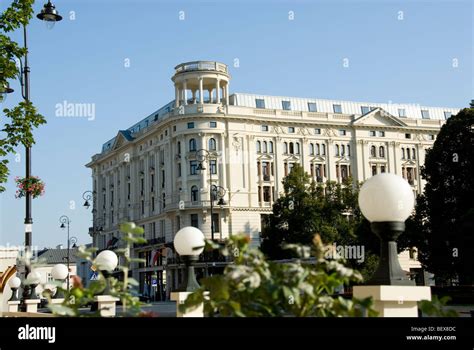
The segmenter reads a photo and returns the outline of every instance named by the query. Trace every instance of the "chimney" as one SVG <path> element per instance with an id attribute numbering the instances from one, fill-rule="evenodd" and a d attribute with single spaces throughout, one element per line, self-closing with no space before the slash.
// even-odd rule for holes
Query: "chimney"
<path id="1" fill-rule="evenodd" d="M 60 244 L 56 246 L 56 249 L 63 249 L 63 245 L 61 244 Z"/>

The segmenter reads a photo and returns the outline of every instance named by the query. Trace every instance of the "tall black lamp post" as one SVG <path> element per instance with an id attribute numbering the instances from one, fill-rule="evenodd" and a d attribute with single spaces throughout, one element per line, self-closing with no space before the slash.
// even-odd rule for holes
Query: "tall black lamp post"
<path id="1" fill-rule="evenodd" d="M 19 78 L 21 86 L 21 94 L 27 104 L 30 100 L 30 84 L 29 82 L 30 68 L 28 64 L 28 56 L 27 33 L 26 26 L 23 24 L 23 34 L 25 54 L 24 58 L 24 62 L 19 58 L 20 68 Z M 25 198 L 25 217 L 24 221 L 25 227 L 25 254 L 27 258 L 31 256 L 32 236 L 32 226 L 33 222 L 32 215 L 32 201 L 31 193 L 27 191 Z M 62 17 L 60 16 L 52 3 L 49 0 L 48 3 L 44 5 L 42 10 L 37 16 L 37 18 L 51 24 L 61 21 Z M 31 177 L 31 147 L 28 145 L 25 146 L 25 162 L 26 166 L 25 173 L 25 178 L 27 179 Z M 15 92 L 8 85 L 0 87 L 0 93 L 2 95 Z M 30 268 L 29 264 L 26 264 L 25 269 L 25 277 L 30 273 Z M 25 298 L 29 293 L 28 288 L 24 288 L 23 297 Z"/>
<path id="2" fill-rule="evenodd" d="M 59 222 L 61 223 L 60 227 L 61 229 L 65 229 L 67 225 L 67 266 L 68 272 L 67 279 L 66 284 L 67 282 L 67 290 L 69 290 L 70 278 L 70 227 L 70 222 L 71 222 L 68 216 L 64 215 L 60 217 Z"/>
<path id="3" fill-rule="evenodd" d="M 371 285 L 415 285 L 414 281 L 409 279 L 409 277 L 401 268 L 398 258 L 396 238 L 405 230 L 405 221 L 410 215 L 414 207 L 414 195 L 411 187 L 406 180 L 397 175 L 388 173 L 383 173 L 374 176 L 367 180 L 361 188 L 359 195 L 359 205 L 363 215 L 371 222 L 371 229 L 379 238 L 381 242 L 380 257 L 379 265 L 371 279 L 366 284 Z"/>

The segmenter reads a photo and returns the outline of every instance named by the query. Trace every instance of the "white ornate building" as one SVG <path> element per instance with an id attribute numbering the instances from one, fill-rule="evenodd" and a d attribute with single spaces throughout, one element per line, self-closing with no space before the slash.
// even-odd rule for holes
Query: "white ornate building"
<path id="1" fill-rule="evenodd" d="M 103 250 L 112 238 L 118 236 L 118 224 L 124 221 L 132 221 L 144 227 L 148 244 L 133 249 L 136 255 L 147 259 L 147 263 L 139 266 L 133 271 L 143 287 L 157 284 L 150 291 L 163 295 L 179 284 L 171 241 L 180 227 L 191 225 L 199 227 L 207 237 L 211 238 L 211 216 L 210 185 L 221 186 L 224 203 L 213 202 L 214 238 L 220 239 L 234 233 L 246 233 L 258 244 L 262 216 L 271 212 L 272 204 L 282 190 L 281 181 L 295 163 L 300 163 L 316 182 L 339 181 L 350 175 L 357 181 L 362 181 L 379 172 L 389 172 L 401 175 L 409 181 L 415 192 L 420 192 L 425 184 L 418 174 L 427 149 L 431 147 L 443 122 L 460 109 L 453 108 L 427 107 L 410 104 L 392 104 L 271 96 L 237 93 L 229 94 L 230 77 L 227 65 L 217 62 L 200 61 L 180 64 L 176 67 L 174 77 L 175 99 L 126 130 L 120 130 L 115 137 L 104 144 L 100 153 L 93 156 L 87 166 L 92 169 L 94 200 L 94 224 L 104 230 L 91 229 L 93 244 Z M 212 157 L 203 159 L 208 153 Z"/>

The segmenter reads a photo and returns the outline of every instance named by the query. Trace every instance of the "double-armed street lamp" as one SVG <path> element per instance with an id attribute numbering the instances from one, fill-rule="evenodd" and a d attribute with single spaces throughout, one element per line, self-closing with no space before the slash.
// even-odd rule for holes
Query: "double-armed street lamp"
<path id="1" fill-rule="evenodd" d="M 20 73 L 18 77 L 21 85 L 21 93 L 24 100 L 27 104 L 30 102 L 30 68 L 28 64 L 28 56 L 27 33 L 26 25 L 23 25 L 23 31 L 24 47 L 25 51 L 24 60 L 19 59 L 20 69 Z M 26 191 L 25 200 L 25 217 L 24 221 L 25 229 L 25 255 L 27 259 L 31 256 L 32 237 L 32 226 L 33 222 L 32 215 L 32 199 L 31 192 Z M 62 16 L 60 16 L 54 5 L 49 1 L 43 7 L 37 18 L 46 22 L 49 27 L 62 20 Z M 31 145 L 25 145 L 25 178 L 28 179 L 31 177 Z M 0 87 L 0 94 L 4 99 L 7 94 L 15 92 L 7 83 Z M 25 277 L 30 273 L 30 268 L 29 264 L 26 264 L 25 269 Z M 28 291 L 26 287 L 22 296 L 25 297 L 28 295 Z"/>
<path id="2" fill-rule="evenodd" d="M 69 274 L 70 264 L 70 242 L 71 244 L 70 235 L 70 222 L 71 222 L 68 216 L 64 215 L 60 217 L 59 222 L 61 223 L 60 228 L 64 230 L 67 226 L 67 267 L 68 271 L 67 282 L 67 290 L 69 290 L 70 278 Z"/>
<path id="3" fill-rule="evenodd" d="M 398 258 L 396 238 L 405 231 L 405 220 L 409 217 L 413 210 L 414 206 L 414 195 L 410 186 L 406 180 L 399 176 L 388 173 L 383 173 L 374 176 L 367 180 L 363 185 L 360 190 L 358 201 L 362 213 L 371 223 L 371 229 L 379 238 L 381 242 L 380 251 L 380 259 L 378 267 L 367 285 L 405 285 L 412 286 L 416 283 L 408 277 L 401 267 Z"/>
<path id="4" fill-rule="evenodd" d="M 211 152 L 205 149 L 200 149 L 196 151 L 196 158 L 198 159 L 199 163 L 196 169 L 199 171 L 206 170 L 203 164 L 204 162 L 208 162 L 209 172 L 209 192 L 210 198 L 211 234 L 211 238 L 214 242 L 214 236 L 215 230 L 213 213 L 214 201 L 218 201 L 217 205 L 221 206 L 226 205 L 226 203 L 223 198 L 225 197 L 226 191 L 223 187 L 216 185 L 212 184 L 212 177 L 213 173 L 217 173 L 217 160 L 218 156 L 217 152 Z M 216 168 L 213 172 L 213 165 Z M 214 160 L 216 164 L 212 165 Z"/>
<path id="5" fill-rule="evenodd" d="M 179 230 L 176 234 L 174 240 L 174 247 L 176 251 L 181 257 L 185 263 L 186 267 L 183 282 L 178 291 L 193 292 L 200 288 L 195 276 L 194 264 L 198 259 L 199 255 L 204 251 L 205 241 L 202 231 L 195 227 L 188 226 Z"/>

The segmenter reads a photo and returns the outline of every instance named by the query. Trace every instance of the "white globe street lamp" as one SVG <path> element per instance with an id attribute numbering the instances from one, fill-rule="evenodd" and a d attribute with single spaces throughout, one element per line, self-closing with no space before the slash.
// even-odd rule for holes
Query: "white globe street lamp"
<path id="1" fill-rule="evenodd" d="M 62 264 L 57 264 L 52 268 L 51 272 L 51 276 L 58 282 L 64 282 L 65 279 L 68 278 L 69 272 L 68 268 L 66 265 Z M 64 294 L 62 290 L 61 291 L 59 287 L 57 287 L 56 292 L 54 296 L 55 299 L 64 298 Z"/>
<path id="2" fill-rule="evenodd" d="M 21 285 L 21 281 L 19 277 L 15 276 L 16 277 L 11 278 L 8 283 L 12 291 L 12 295 L 10 299 L 7 301 L 16 301 L 20 300 L 18 298 L 17 292 L 19 288 Z"/>
<path id="3" fill-rule="evenodd" d="M 363 185 L 360 190 L 358 201 L 362 213 L 371 223 L 371 230 L 381 239 L 381 248 L 379 265 L 376 271 L 367 284 L 372 285 L 415 285 L 414 281 L 409 278 L 402 269 L 398 259 L 396 238 L 405 231 L 405 221 L 410 215 L 414 207 L 414 194 L 408 182 L 401 177 L 394 174 L 387 173 L 383 173 L 374 176 L 367 180 Z"/>
<path id="4" fill-rule="evenodd" d="M 202 231 L 194 227 L 189 226 L 183 228 L 176 233 L 174 240 L 174 246 L 176 251 L 184 261 L 186 266 L 183 286 L 179 287 L 180 291 L 192 292 L 200 288 L 195 275 L 194 264 L 198 259 L 199 255 L 203 252 L 205 244 L 205 239 Z"/>
<path id="5" fill-rule="evenodd" d="M 39 297 L 36 292 L 36 288 L 39 283 L 40 285 L 41 280 L 41 276 L 39 272 L 32 270 L 27 276 L 25 282 L 25 284 L 29 286 L 30 288 L 30 292 L 27 299 L 39 299 Z"/>
<path id="6" fill-rule="evenodd" d="M 98 254 L 94 261 L 94 265 L 101 271 L 105 279 L 106 285 L 105 290 L 101 293 L 104 295 L 110 295 L 110 287 L 109 278 L 111 274 L 118 264 L 118 259 L 117 254 L 110 250 L 104 250 Z"/>

